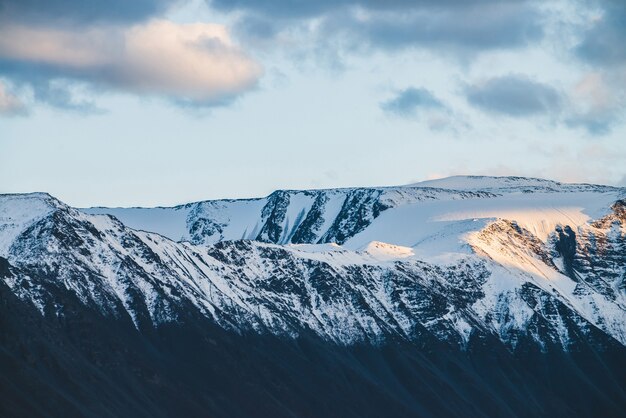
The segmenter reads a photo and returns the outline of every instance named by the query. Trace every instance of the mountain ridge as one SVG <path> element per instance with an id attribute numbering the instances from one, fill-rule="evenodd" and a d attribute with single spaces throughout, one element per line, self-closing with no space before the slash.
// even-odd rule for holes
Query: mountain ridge
<path id="1" fill-rule="evenodd" d="M 141 411 L 148 416 L 165 407 L 170 417 L 176 410 L 158 395 L 133 400 L 115 393 L 106 379 L 121 379 L 125 384 L 177 397 L 197 416 L 206 411 L 244 417 L 259 408 L 274 416 L 289 416 L 294 407 L 301 415 L 335 415 L 299 390 L 296 375 L 319 376 L 310 393 L 324 394 L 345 415 L 370 416 L 392 405 L 398 416 L 463 416 L 469 399 L 484 399 L 475 416 L 542 414 L 584 416 L 591 411 L 580 398 L 584 387 L 590 402 L 609 416 L 619 416 L 626 402 L 626 381 L 616 372 L 626 365 L 626 205 L 623 189 L 574 185 L 560 189 L 522 186 L 514 190 L 508 186 L 501 191 L 454 191 L 430 188 L 350 189 L 346 191 L 275 193 L 273 198 L 221 206 L 222 201 L 198 204 L 188 211 L 163 214 L 164 207 L 138 212 L 155 225 L 167 220 L 172 236 L 184 229 L 190 234 L 174 240 L 161 233 L 136 229 L 110 213 L 94 214 L 67 206 L 47 194 L 0 196 L 0 323 L 5 339 L 1 341 L 0 369 L 25 385 L 54 379 L 75 408 L 86 411 L 103 411 L 73 397 L 79 390 L 62 382 L 59 363 L 76 379 L 98 364 L 87 387 L 96 391 L 88 397 L 101 403 L 100 391 L 120 398 L 116 414 Z M 213 397 L 209 403 L 197 389 L 206 385 L 192 364 L 212 376 L 230 382 L 256 381 L 247 401 L 212 384 L 208 392 L 243 403 L 240 411 Z M 318 358 L 320 365 L 352 377 L 336 387 L 349 401 L 346 405 L 322 388 L 333 374 L 317 375 L 307 356 Z M 427 383 L 455 387 L 450 406 L 427 390 Z M 500 359 L 513 375 L 499 376 L 496 369 L 476 369 L 476 361 L 487 366 L 491 357 Z M 75 370 L 65 359 L 61 346 L 90 361 Z M 533 380 L 529 371 L 568 388 L 564 392 Z M 158 357 L 167 364 L 188 363 L 183 376 L 159 364 Z M 231 366 L 222 369 L 201 353 L 213 353 Z M 529 393 L 516 392 L 515 376 L 524 376 Z M 28 312 L 28 326 L 20 330 L 15 312 Z M 233 354 L 250 359 L 247 369 L 238 369 Z M 40 358 L 37 349 L 46 354 L 46 365 L 33 366 L 29 361 Z M 274 372 L 293 383 L 288 389 L 270 376 Z M 405 381 L 395 364 L 404 364 L 411 379 Z M 358 399 L 363 390 L 375 395 L 370 402 Z M 42 397 L 39 405 L 66 401 Z M 289 369 L 281 365 L 280 356 L 290 359 Z M 559 403 L 551 405 L 545 393 L 551 393 Z M 459 378 L 449 361 L 464 370 Z M 535 399 L 535 406 L 524 404 L 524 396 Z M 386 385 L 376 385 L 369 376 L 375 376 Z M 188 396 L 175 388 L 186 385 Z M 12 384 L 0 382 L 12 393 Z M 97 346 L 112 347 L 105 353 Z"/>
<path id="2" fill-rule="evenodd" d="M 85 210 L 96 209 L 164 209 L 181 208 L 199 203 L 210 202 L 225 202 L 262 200 L 277 192 L 319 192 L 342 191 L 358 189 L 380 189 L 419 188 L 425 188 L 462 191 L 468 189 L 461 187 L 455 190 L 453 187 L 435 186 L 440 182 L 457 179 L 470 179 L 478 180 L 482 179 L 503 180 L 530 180 L 538 184 L 545 183 L 555 186 L 574 187 L 594 187 L 618 190 L 626 190 L 626 186 L 619 186 L 596 183 L 563 182 L 537 177 L 513 176 L 462 175 L 451 176 L 398 185 L 376 186 L 357 186 L 302 189 L 293 188 L 277 189 L 265 196 L 234 198 L 217 198 L 196 200 L 170 205 L 163 205 L 159 204 L 151 206 L 134 205 L 124 206 L 109 206 L 105 205 L 83 206 L 78 206 L 77 209 Z M 5 193 L 5 195 L 40 194 L 49 194 L 46 192 L 29 192 L 25 193 Z M 528 187 L 528 184 L 525 185 L 521 184 L 516 187 Z M 488 187 L 482 187 L 483 190 Z"/>
<path id="3" fill-rule="evenodd" d="M 48 195 L 2 196 L 3 200 L 40 199 L 48 205 L 42 216 L 34 215 L 32 224 L 26 222 L 21 226 L 25 231 L 10 231 L 11 223 L 4 223 L 0 248 L 6 249 L 0 256 L 13 255 L 15 260 L 24 261 L 24 254 L 38 247 L 43 234 L 49 234 L 49 245 L 36 257 L 50 259 L 50 245 L 61 248 L 64 244 L 56 235 L 73 233 L 72 241 L 84 254 L 111 254 L 94 266 L 93 259 L 80 261 L 73 256 L 67 264 L 68 272 L 83 264 L 83 271 L 95 271 L 97 276 L 108 277 L 106 280 L 114 289 L 123 288 L 106 297 L 121 298 L 131 316 L 139 314 L 129 307 L 131 303 L 124 293 L 133 287 L 132 278 L 120 283 L 116 276 L 125 264 L 114 260 L 133 260 L 131 271 L 145 276 L 150 288 L 159 289 L 159 274 L 169 271 L 170 282 L 187 289 L 189 299 L 204 312 L 230 310 L 224 303 L 239 303 L 241 310 L 233 314 L 243 316 L 244 326 L 258 329 L 268 327 L 278 333 L 297 335 L 300 330 L 321 327 L 315 331 L 333 341 L 341 341 L 343 344 L 362 340 L 376 341 L 390 332 L 386 331 L 392 323 L 406 323 L 413 327 L 422 320 L 415 321 L 414 316 L 380 305 L 380 297 L 368 296 L 368 292 L 382 285 L 375 279 L 359 291 L 363 278 L 369 275 L 358 265 L 369 266 L 398 276 L 399 272 L 396 265 L 401 263 L 403 269 L 409 268 L 411 278 L 419 277 L 420 263 L 427 265 L 431 275 L 445 275 L 446 269 L 458 269 L 458 265 L 469 263 L 475 267 L 468 270 L 479 271 L 486 268 L 490 275 L 503 267 L 517 269 L 509 275 L 516 278 L 512 288 L 517 288 L 527 282 L 544 290 L 555 292 L 559 301 L 574 306 L 582 300 L 584 304 L 573 309 L 575 313 L 624 343 L 626 341 L 626 324 L 619 320 L 625 305 L 623 292 L 614 289 L 613 286 L 624 287 L 621 275 L 624 265 L 611 275 L 616 284 L 607 284 L 586 293 L 579 289 L 584 280 L 579 280 L 558 260 L 564 259 L 558 244 L 563 237 L 559 229 L 566 226 L 550 220 L 547 233 L 539 234 L 520 221 L 522 218 L 507 220 L 502 224 L 490 213 L 482 215 L 481 220 L 472 217 L 499 201 L 505 214 L 509 213 L 509 205 L 518 208 L 521 202 L 537 197 L 538 203 L 531 201 L 528 211 L 540 208 L 538 221 L 543 226 L 556 214 L 569 224 L 565 227 L 588 231 L 595 241 L 598 228 L 588 225 L 590 221 L 583 212 L 565 214 L 562 209 L 544 209 L 545 198 L 559 193 L 557 200 L 567 204 L 567 197 L 578 203 L 592 200 L 601 205 L 619 197 L 613 188 L 578 189 L 565 192 L 540 190 L 530 195 L 526 192 L 501 194 L 479 192 L 440 191 L 440 188 L 398 193 L 396 188 L 387 189 L 391 196 L 383 194 L 380 189 L 347 189 L 347 194 L 344 191 L 320 191 L 318 194 L 310 192 L 296 192 L 296 198 L 309 200 L 291 208 L 295 199 L 288 192 L 272 193 L 259 209 L 256 225 L 250 235 L 232 239 L 221 237 L 218 240 L 206 240 L 206 235 L 216 236 L 212 229 L 217 224 L 217 220 L 199 217 L 195 219 L 190 232 L 197 233 L 197 240 L 170 241 L 163 233 L 160 237 L 153 232 L 128 229 L 125 222 L 121 222 L 110 214 L 94 215 L 64 205 Z M 362 318 L 359 313 L 364 308 L 354 305 L 346 318 L 357 321 L 347 334 L 337 325 L 331 325 L 339 309 L 331 304 L 325 307 L 325 320 L 311 322 L 306 318 L 315 318 L 316 305 L 309 302 L 301 307 L 302 311 L 285 316 L 283 311 L 287 305 L 270 307 L 269 317 L 263 318 L 260 306 L 268 301 L 256 300 L 253 295 L 258 284 L 255 275 L 270 277 L 277 260 L 293 259 L 297 263 L 282 272 L 282 275 L 307 278 L 311 263 L 321 263 L 338 285 L 353 274 L 350 271 L 356 269 L 355 282 L 344 290 L 368 301 Z M 493 312 L 496 302 L 484 309 L 479 299 L 473 301 L 475 306 L 467 312 L 457 306 L 449 306 L 442 335 L 452 332 L 460 345 L 467 338 L 463 333 L 472 328 L 469 324 L 481 309 L 483 328 L 487 315 Z M 222 290 L 231 295 L 224 299 L 213 300 L 212 287 L 223 280 L 205 269 L 224 269 L 231 257 L 240 258 L 247 253 L 246 260 L 240 265 L 250 269 L 246 273 L 240 267 L 230 275 L 246 277 L 245 291 L 237 281 L 222 282 Z M 471 204 L 480 206 L 477 212 L 450 220 L 432 219 L 434 213 L 441 218 L 443 209 L 453 204 L 463 208 Z M 614 237 L 617 255 L 624 244 L 622 216 L 610 214 L 611 208 L 594 222 L 613 216 L 603 230 L 608 230 L 619 224 L 623 231 Z M 324 211 L 315 212 L 315 202 L 327 203 L 336 193 L 344 201 L 335 205 L 335 218 L 324 219 Z M 394 234 L 394 228 L 406 230 L 407 223 L 401 219 L 423 219 L 415 231 L 406 238 Z M 190 282 L 206 281 L 208 284 L 189 290 L 179 277 L 189 277 Z M 155 308 L 139 315 L 153 320 L 167 314 Z M 132 289 L 149 307 L 150 292 Z M 146 261 L 145 257 L 134 253 L 133 246 L 153 254 Z M 4 219 L 10 218 L 10 204 L 3 204 Z M 484 292 L 483 283 L 470 281 L 477 291 Z M 299 295 L 288 293 L 278 298 L 287 297 L 287 300 L 298 300 Z M 172 270 L 164 270 L 163 262 L 182 267 Z M 306 286 L 298 291 L 308 295 L 306 280 L 297 286 Z M 318 228 L 303 229 L 300 226 L 307 222 Z M 419 236 L 423 237 L 416 244 L 406 244 Z M 21 235 L 25 241 L 7 242 Z M 419 304 L 417 300 L 401 301 L 410 305 Z M 500 248 L 494 253 L 494 242 L 500 242 Z M 63 231 L 56 232 L 59 223 L 65 225 Z M 513 257 L 501 257 L 507 251 L 515 255 Z M 335 243 L 340 246 L 324 247 L 322 244 Z M 306 244 L 310 246 L 304 249 L 293 244 Z M 374 232 L 382 228 L 387 236 Z M 570 331 L 560 331 L 559 339 Z M 163 296 L 167 306 L 174 304 Z M 406 327 L 399 333 L 408 336 Z M 65 248 L 69 255 L 76 249 Z M 308 213 L 300 209 L 308 204 Z M 293 226 L 289 227 L 290 218 L 295 219 Z M 268 293 L 268 297 L 278 297 L 278 294 Z M 518 241 L 511 241 L 511 237 L 519 236 Z M 525 315 L 523 310 L 512 315 Z M 449 292 L 458 292 L 459 289 L 450 288 Z M 91 287 L 101 287 L 96 281 Z M 308 239 L 302 231 L 310 232 Z M 262 263 L 270 263 L 270 270 Z M 251 300 L 249 308 L 244 300 Z M 526 266 L 533 266 L 530 273 Z M 320 231 L 319 225 L 327 225 Z M 430 227 L 425 235 L 419 235 Z M 600 237 L 606 241 L 606 233 Z M 437 282 L 444 283 L 443 276 Z M 364 319 L 368 325 L 358 322 Z M 286 324 L 295 321 L 296 326 Z M 511 204 L 509 194 L 514 196 Z"/>

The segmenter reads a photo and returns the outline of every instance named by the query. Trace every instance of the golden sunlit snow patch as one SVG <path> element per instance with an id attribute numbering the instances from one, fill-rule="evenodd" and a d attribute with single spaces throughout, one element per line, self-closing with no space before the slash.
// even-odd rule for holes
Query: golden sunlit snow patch
<path id="1" fill-rule="evenodd" d="M 414 253 L 412 249 L 408 247 L 400 246 L 377 241 L 372 241 L 365 247 L 364 252 L 369 254 L 378 259 L 397 259 L 410 257 L 414 255 Z"/>

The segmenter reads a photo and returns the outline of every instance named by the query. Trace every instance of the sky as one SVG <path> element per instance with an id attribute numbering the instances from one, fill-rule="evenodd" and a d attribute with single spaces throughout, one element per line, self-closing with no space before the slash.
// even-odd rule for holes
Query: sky
<path id="1" fill-rule="evenodd" d="M 574 182 L 626 185 L 626 2 L 619 0 L 592 1 L 466 0 L 264 0 L 106 0 L 0 0 L 0 193 L 45 191 L 74 206 L 141 206 L 170 205 L 206 199 L 257 197 L 282 189 L 399 185 L 452 175 L 520 175 Z"/>

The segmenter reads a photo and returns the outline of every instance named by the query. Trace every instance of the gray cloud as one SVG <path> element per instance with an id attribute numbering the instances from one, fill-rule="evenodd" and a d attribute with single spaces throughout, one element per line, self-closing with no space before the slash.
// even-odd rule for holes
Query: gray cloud
<path id="1" fill-rule="evenodd" d="M 305 18 L 316 17 L 339 10 L 349 8 L 358 8 L 380 12 L 403 12 L 423 9 L 442 10 L 457 8 L 463 9 L 469 5 L 487 8 L 496 5 L 505 3 L 514 4 L 527 3 L 527 0 L 399 0 L 382 1 L 378 0 L 323 0 L 313 1 L 291 0 L 270 0 L 266 1 L 248 0 L 209 0 L 208 3 L 215 9 L 228 12 L 239 11 L 249 12 L 276 18 Z"/>
<path id="2" fill-rule="evenodd" d="M 492 49 L 520 47 L 541 39 L 544 34 L 536 11 L 523 4 L 503 4 L 501 5 L 492 5 L 485 9 L 469 6 L 445 9 L 425 9 L 406 13 L 374 14 L 366 19 L 360 19 L 353 16 L 329 23 L 328 27 L 359 40 L 366 40 L 372 46 L 387 49 L 393 49 L 411 47 L 425 47 L 429 48 L 446 47 L 462 52 Z"/>
<path id="3" fill-rule="evenodd" d="M 420 108 L 427 109 L 445 109 L 444 104 L 432 94 L 429 90 L 422 88 L 409 87 L 401 91 L 393 98 L 380 104 L 381 108 L 387 112 L 402 116 L 413 116 L 417 114 Z"/>
<path id="4" fill-rule="evenodd" d="M 466 86 L 464 91 L 467 101 L 473 106 L 490 114 L 521 118 L 537 116 L 545 116 L 572 129 L 581 128 L 591 135 L 600 136 L 610 133 L 614 126 L 623 121 L 623 103 L 614 95 L 610 85 L 600 73 L 590 73 L 570 89 L 566 91 L 559 90 L 547 84 L 535 81 L 525 75 L 511 74 L 493 78 Z"/>
<path id="5" fill-rule="evenodd" d="M 215 9 L 226 12 L 243 11 L 275 18 L 304 18 L 316 16 L 343 7 L 354 2 L 350 2 L 339 0 L 335 1 L 331 0 L 310 1 L 290 0 L 259 1 L 249 0 L 213 0 L 207 2 Z"/>
<path id="6" fill-rule="evenodd" d="M 260 1 L 242 0 L 213 0 L 210 5 L 220 10 L 244 14 L 236 27 L 246 36 L 270 37 L 287 28 L 295 27 L 314 18 L 319 22 L 319 38 L 341 35 L 350 43 L 349 48 L 362 47 L 364 42 L 371 47 L 386 49 L 414 47 L 448 47 L 464 53 L 486 49 L 520 47 L 539 40 L 543 37 L 542 18 L 534 2 L 521 0 L 500 1 L 496 0 L 484 0 L 466 1 L 456 0 L 442 1 L 426 0 L 416 1 L 400 0 L 385 2 L 370 0 L 352 1 L 313 1 L 307 2 L 291 0 Z"/>
<path id="7" fill-rule="evenodd" d="M 608 134 L 616 121 L 615 115 L 611 114 L 598 114 L 589 112 L 591 113 L 574 114 L 568 117 L 565 121 L 566 125 L 571 128 L 584 128 L 590 135 L 599 136 Z"/>
<path id="8" fill-rule="evenodd" d="M 439 131 L 448 130 L 453 132 L 457 132 L 457 128 L 466 128 L 467 124 L 460 115 L 455 114 L 445 103 L 438 98 L 429 90 L 422 87 L 410 87 L 399 91 L 390 99 L 380 103 L 380 108 L 388 114 L 418 121 L 425 124 L 431 131 Z"/>
<path id="9" fill-rule="evenodd" d="M 608 66 L 626 64 L 626 3 L 622 0 L 607 0 L 600 3 L 604 10 L 603 15 L 597 19 L 594 25 L 583 34 L 583 39 L 577 47 L 576 52 L 579 57 L 593 64 L 608 65 Z"/>
<path id="10" fill-rule="evenodd" d="M 161 13 L 169 6 L 180 0 L 79 0 L 0 0 L 0 21 L 41 23 L 45 24 L 90 23 L 103 23 L 120 22 L 125 23 L 143 20 Z"/>
<path id="11" fill-rule="evenodd" d="M 34 94 L 34 99 L 38 101 L 59 109 L 85 114 L 99 114 L 105 111 L 97 106 L 93 101 L 77 99 L 72 92 L 71 83 L 66 82 L 59 80 L 54 81 L 48 80 L 38 80 L 30 83 Z"/>
<path id="12" fill-rule="evenodd" d="M 492 78 L 484 82 L 467 86 L 465 90 L 466 99 L 472 105 L 490 113 L 502 114 L 513 117 L 523 117 L 558 113 L 562 106 L 562 96 L 556 89 L 548 85 L 534 81 L 526 76 L 513 74 L 500 77 Z"/>
<path id="13" fill-rule="evenodd" d="M 235 29 L 238 33 L 243 34 L 245 38 L 252 39 L 260 39 L 264 40 L 273 38 L 280 30 L 276 23 L 269 19 L 257 16 L 247 15 L 238 20 L 235 25 Z"/>

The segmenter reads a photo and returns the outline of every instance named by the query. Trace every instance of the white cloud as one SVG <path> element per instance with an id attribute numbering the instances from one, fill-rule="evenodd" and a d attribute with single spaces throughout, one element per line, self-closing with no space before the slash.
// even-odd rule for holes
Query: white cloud
<path id="1" fill-rule="evenodd" d="M 11 76 L 19 79 L 21 70 L 14 69 L 27 69 L 28 77 L 37 76 L 48 79 L 59 78 L 76 79 L 136 93 L 163 95 L 178 101 L 199 105 L 209 105 L 226 101 L 255 86 L 262 72 L 262 67 L 233 43 L 226 28 L 222 25 L 201 23 L 189 24 L 179 24 L 164 20 L 153 20 L 146 23 L 126 27 L 120 26 L 92 26 L 80 33 L 70 30 L 8 25 L 0 28 L 0 56 L 6 68 L 13 69 Z"/>

